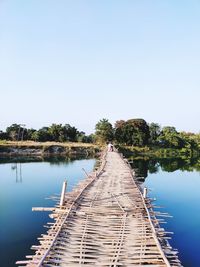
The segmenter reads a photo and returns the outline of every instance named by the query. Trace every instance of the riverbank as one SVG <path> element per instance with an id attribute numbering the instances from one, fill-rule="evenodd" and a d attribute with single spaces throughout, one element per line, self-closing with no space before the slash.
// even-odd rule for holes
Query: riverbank
<path id="1" fill-rule="evenodd" d="M 18 142 L 12 141 L 0 141 L 0 156 L 79 156 L 96 156 L 101 152 L 102 148 L 100 145 L 95 145 L 90 143 L 68 142 L 63 143 L 59 142 L 44 142 L 22 141 Z M 152 147 L 144 146 L 146 147 L 124 146 L 116 145 L 119 151 L 120 152 L 129 157 L 129 156 L 155 158 L 179 158 L 183 157 L 185 158 L 200 157 L 200 151 L 196 150 L 186 149 L 187 148 L 178 149 L 166 148 Z"/>
<path id="2" fill-rule="evenodd" d="M 119 151 L 125 155 L 128 156 L 140 156 L 152 158 L 163 158 L 174 157 L 172 158 L 179 157 L 184 157 L 188 158 L 193 157 L 199 157 L 200 155 L 200 151 L 196 150 L 186 149 L 187 148 L 177 149 L 169 148 L 149 147 L 145 146 L 145 147 L 123 146 L 117 146 Z"/>
<path id="3" fill-rule="evenodd" d="M 1 141 L 0 144 L 0 156 L 8 156 L 6 155 L 13 156 L 39 156 L 60 155 L 64 156 L 73 155 L 83 155 L 87 156 L 96 155 L 100 152 L 100 148 L 97 145 L 85 143 L 73 143 L 69 142 L 65 143 L 53 142 L 44 142 L 22 141 L 18 142 L 6 141 Z"/>

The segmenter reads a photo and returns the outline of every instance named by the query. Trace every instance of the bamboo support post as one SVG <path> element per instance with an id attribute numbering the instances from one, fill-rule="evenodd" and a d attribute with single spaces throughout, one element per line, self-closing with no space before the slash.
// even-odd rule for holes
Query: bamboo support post
<path id="1" fill-rule="evenodd" d="M 65 198 L 65 194 L 67 186 L 67 181 L 64 181 L 63 183 L 61 195 L 60 201 L 60 205 L 61 207 L 64 206 Z"/>
<path id="2" fill-rule="evenodd" d="M 145 186 L 144 188 L 143 193 L 143 198 L 146 199 L 147 198 L 147 194 L 148 190 Z"/>

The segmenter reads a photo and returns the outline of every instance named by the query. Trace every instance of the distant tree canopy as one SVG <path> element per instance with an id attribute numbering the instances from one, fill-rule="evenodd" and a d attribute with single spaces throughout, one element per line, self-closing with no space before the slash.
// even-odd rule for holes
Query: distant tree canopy
<path id="1" fill-rule="evenodd" d="M 6 128 L 6 134 L 8 138 L 9 139 L 15 141 L 19 139 L 20 137 L 20 125 L 18 124 L 12 124 L 12 125 Z"/>
<path id="2" fill-rule="evenodd" d="M 159 146 L 167 148 L 175 148 L 179 149 L 182 148 L 186 148 L 193 149 L 198 148 L 198 142 L 195 143 L 194 139 L 189 136 L 188 134 L 184 133 L 185 132 L 180 133 L 176 131 L 175 127 L 163 127 L 163 128 L 160 134 L 157 138 L 157 142 L 159 145 Z"/>
<path id="3" fill-rule="evenodd" d="M 149 127 L 144 119 L 131 119 L 126 121 L 121 120 L 116 122 L 115 125 L 115 137 L 117 142 L 121 144 L 137 146 L 143 146 L 148 144 L 148 141 L 150 137 Z"/>
<path id="4" fill-rule="evenodd" d="M 61 124 L 52 124 L 51 126 L 47 127 L 43 127 L 38 130 L 32 129 L 28 129 L 24 127 L 19 124 L 13 124 L 7 128 L 5 132 L 1 131 L 0 132 L 0 139 L 10 140 L 14 141 L 29 140 L 40 142 L 52 141 L 59 142 L 75 142 L 79 141 L 84 142 L 89 142 L 89 143 L 93 142 L 93 136 L 91 135 L 87 136 L 84 132 L 79 132 L 75 127 L 68 124 L 63 125 Z"/>
<path id="5" fill-rule="evenodd" d="M 158 142 L 158 138 L 161 132 L 161 126 L 159 124 L 155 123 L 150 123 L 149 126 L 149 130 L 150 134 L 149 143 L 153 145 L 156 145 Z"/>
<path id="6" fill-rule="evenodd" d="M 131 119 L 126 121 L 122 120 L 116 121 L 114 129 L 114 137 L 117 143 L 124 145 L 133 146 L 151 146 L 163 148 L 168 148 L 183 149 L 181 148 L 190 149 L 195 149 L 200 150 L 200 134 L 187 133 L 183 132 L 178 132 L 175 127 L 171 126 L 166 126 L 162 128 L 159 124 L 153 123 L 147 124 L 145 120 L 141 119 Z"/>
<path id="7" fill-rule="evenodd" d="M 181 148 L 184 147 L 184 141 L 179 135 L 175 128 L 176 127 L 163 127 L 163 128 L 160 134 L 157 139 L 163 147 L 177 148 Z"/>
<path id="8" fill-rule="evenodd" d="M 117 144 L 131 146 L 139 146 L 137 147 L 148 146 L 162 148 L 188 149 L 193 150 L 200 150 L 200 134 L 182 132 L 178 132 L 174 126 L 166 126 L 162 128 L 158 123 L 152 123 L 148 124 L 144 119 L 138 119 L 120 120 L 116 121 L 114 126 L 105 118 L 96 123 L 95 130 L 95 134 L 87 135 L 82 131 L 78 131 L 77 128 L 68 124 L 54 124 L 40 128 L 39 130 L 26 128 L 22 125 L 15 123 L 5 129 L 7 131 L 0 131 L 0 140 L 9 140 L 13 141 L 30 140 L 40 142 L 52 141 L 59 142 L 78 142 L 91 143 L 95 142 L 103 144 L 109 141 L 113 141 Z"/>
<path id="9" fill-rule="evenodd" d="M 96 141 L 100 143 L 103 143 L 113 140 L 114 136 L 113 128 L 111 123 L 106 119 L 105 118 L 101 120 L 96 124 L 95 129 L 96 130 L 95 133 Z"/>

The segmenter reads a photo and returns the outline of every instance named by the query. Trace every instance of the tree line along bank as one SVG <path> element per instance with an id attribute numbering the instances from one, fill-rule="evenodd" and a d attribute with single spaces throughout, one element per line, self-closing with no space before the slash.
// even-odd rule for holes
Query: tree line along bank
<path id="1" fill-rule="evenodd" d="M 0 131 L 0 140 L 5 140 L 16 141 L 27 140 L 41 142 L 51 141 L 58 142 L 72 142 L 95 143 L 103 144 L 109 141 L 113 142 L 116 144 L 124 146 L 145 147 L 171 148 L 178 149 L 200 150 L 200 134 L 189 133 L 185 132 L 178 132 L 174 126 L 168 126 L 162 127 L 157 123 L 148 123 L 143 119 L 117 120 L 113 126 L 107 119 L 102 119 L 95 125 L 95 134 L 87 135 L 82 131 L 80 131 L 75 127 L 68 124 L 63 125 L 61 124 L 53 124 L 47 127 L 43 127 L 38 130 L 33 129 L 29 129 L 19 124 L 13 124 L 6 129 L 6 131 Z"/>

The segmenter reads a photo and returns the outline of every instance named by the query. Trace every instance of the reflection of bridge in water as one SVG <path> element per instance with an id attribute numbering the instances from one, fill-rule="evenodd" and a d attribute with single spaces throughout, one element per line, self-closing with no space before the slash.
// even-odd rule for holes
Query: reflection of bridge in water
<path id="1" fill-rule="evenodd" d="M 56 207 L 51 209 L 53 212 L 51 216 L 55 219 L 55 223 L 49 223 L 47 233 L 39 238 L 40 244 L 31 248 L 35 250 L 35 255 L 31 256 L 27 256 L 27 260 L 17 262 L 18 265 L 23 266 L 35 267 L 48 266 L 81 266 L 85 265 L 89 267 L 96 266 L 108 266 L 112 267 L 123 266 L 181 266 L 177 256 L 177 252 L 171 248 L 168 242 L 167 233 L 160 226 L 164 219 L 157 219 L 155 215 L 162 216 L 168 216 L 165 214 L 157 213 L 152 210 L 151 200 L 142 195 L 134 180 L 134 176 L 127 162 L 123 160 L 117 152 L 109 152 L 103 156 L 101 166 L 97 172 L 90 175 L 71 192 L 65 194 L 65 184 L 64 184 L 60 202 Z"/>

